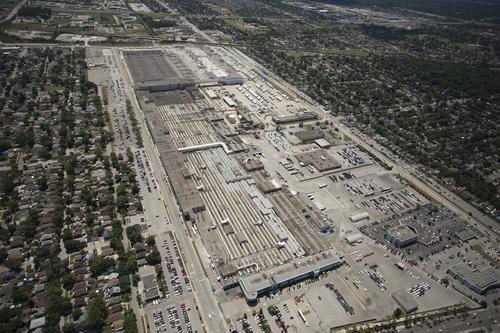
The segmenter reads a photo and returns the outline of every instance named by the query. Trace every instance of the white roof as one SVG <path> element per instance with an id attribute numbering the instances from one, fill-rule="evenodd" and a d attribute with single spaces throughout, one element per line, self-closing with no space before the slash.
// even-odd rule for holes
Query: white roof
<path id="1" fill-rule="evenodd" d="M 315 141 L 315 142 L 318 146 L 323 147 L 329 147 L 331 145 L 330 142 L 323 138 L 321 138 L 316 140 Z"/>
<path id="2" fill-rule="evenodd" d="M 350 216 L 351 221 L 355 222 L 358 221 L 362 220 L 369 217 L 369 214 L 367 212 L 364 212 Z"/>
<path id="3" fill-rule="evenodd" d="M 223 98 L 223 99 L 228 105 L 232 107 L 236 106 L 236 104 L 230 97 L 226 96 L 224 97 Z"/>
<path id="4" fill-rule="evenodd" d="M 209 89 L 210 90 L 206 90 L 207 95 L 211 98 L 213 99 L 218 97 L 217 96 L 217 95 L 213 90 Z"/>
<path id="5" fill-rule="evenodd" d="M 45 316 L 43 317 L 37 318 L 32 320 L 30 323 L 30 330 L 33 330 L 37 328 L 41 327 L 45 325 Z"/>
<path id="6" fill-rule="evenodd" d="M 357 242 L 363 239 L 363 238 L 362 234 L 358 233 L 352 233 L 354 234 L 349 234 L 349 235 L 345 237 L 345 239 L 348 243 L 352 243 Z"/>

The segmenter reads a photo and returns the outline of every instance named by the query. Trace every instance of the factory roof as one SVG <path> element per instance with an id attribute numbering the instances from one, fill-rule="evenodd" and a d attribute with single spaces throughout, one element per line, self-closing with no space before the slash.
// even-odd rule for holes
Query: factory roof
<path id="1" fill-rule="evenodd" d="M 289 238 L 288 233 L 287 231 L 280 231 L 277 236 L 280 241 L 284 241 L 288 239 Z"/>
<path id="2" fill-rule="evenodd" d="M 403 241 L 404 240 L 410 239 L 417 236 L 417 234 L 413 229 L 406 225 L 399 225 L 389 229 L 388 232 L 390 235 L 396 239 Z"/>
<path id="3" fill-rule="evenodd" d="M 353 222 L 357 222 L 361 220 L 369 218 L 369 213 L 367 212 L 360 212 L 362 213 L 355 214 L 350 216 L 350 220 Z"/>
<path id="4" fill-rule="evenodd" d="M 173 188 L 175 195 L 184 214 L 188 214 L 191 212 L 201 211 L 205 209 L 205 205 L 198 191 L 194 182 L 190 177 L 190 174 L 184 164 L 184 159 L 182 155 L 175 146 L 170 135 L 164 135 L 167 130 L 164 124 L 156 122 L 152 119 L 148 119 L 148 124 L 159 153 L 161 161 L 168 175 Z M 146 112 L 146 117 L 150 118 L 153 114 L 150 112 Z"/>
<path id="5" fill-rule="evenodd" d="M 319 139 L 318 139 L 314 141 L 320 148 L 327 148 L 331 146 L 330 142 L 327 140 L 323 138 Z"/>
<path id="6" fill-rule="evenodd" d="M 361 241 L 363 238 L 362 234 L 358 233 L 352 233 L 354 234 L 350 234 L 344 238 L 350 244 L 352 244 Z"/>
<path id="7" fill-rule="evenodd" d="M 281 190 L 282 186 L 275 180 L 271 178 L 268 178 L 266 174 L 262 171 L 258 171 L 252 174 L 256 182 L 257 187 L 261 190 L 262 193 L 268 193 Z"/>
<path id="8" fill-rule="evenodd" d="M 235 275 L 237 272 L 237 268 L 231 263 L 225 263 L 220 266 L 220 272 L 221 274 L 224 278 L 230 276 Z"/>
<path id="9" fill-rule="evenodd" d="M 492 267 L 487 267 L 483 269 L 473 269 L 465 264 L 461 263 L 451 267 L 449 271 L 452 276 L 454 276 L 470 286 L 473 289 L 481 293 L 485 292 L 486 290 L 500 286 L 500 272 Z"/>
<path id="10" fill-rule="evenodd" d="M 407 291 L 403 289 L 399 289 L 392 293 L 391 296 L 394 300 L 401 308 L 407 314 L 417 310 L 418 306 L 416 302 L 412 297 Z"/>
<path id="11" fill-rule="evenodd" d="M 224 99 L 223 100 L 229 105 L 227 106 L 234 107 L 236 106 L 236 102 L 235 104 L 234 100 L 227 96 L 226 96 L 222 98 Z"/>
<path id="12" fill-rule="evenodd" d="M 214 99 L 218 97 L 216 93 L 213 90 L 209 89 L 207 90 L 206 91 L 207 95 L 212 99 Z"/>
<path id="13" fill-rule="evenodd" d="M 316 274 L 341 265 L 343 260 L 336 255 L 333 250 L 328 250 L 323 252 L 296 260 L 292 263 L 285 263 L 280 266 L 271 268 L 242 278 L 239 282 L 247 300 L 255 300 L 259 294 L 263 293 L 275 288 L 278 288 L 288 283 L 302 279 L 312 274 Z"/>
<path id="14" fill-rule="evenodd" d="M 325 135 L 324 134 L 321 130 L 307 130 L 303 131 L 297 132 L 294 135 L 302 141 L 304 142 L 311 141 L 318 139 L 324 138 Z"/>
<path id="15" fill-rule="evenodd" d="M 294 122 L 317 119 L 318 117 L 317 115 L 311 112 L 302 112 L 302 113 L 287 115 L 281 116 L 283 115 L 277 116 L 273 116 L 272 119 L 274 123 L 278 124 Z"/>
<path id="16" fill-rule="evenodd" d="M 264 166 L 260 160 L 256 158 L 251 155 L 244 155 L 237 158 L 237 159 L 243 167 L 247 172 L 251 171 L 260 170 L 264 168 Z"/>

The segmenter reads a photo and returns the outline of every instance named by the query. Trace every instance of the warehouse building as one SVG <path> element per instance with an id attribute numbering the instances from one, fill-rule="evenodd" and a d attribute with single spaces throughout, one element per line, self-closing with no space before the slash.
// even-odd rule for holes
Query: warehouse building
<path id="1" fill-rule="evenodd" d="M 401 248 L 410 245 L 418 241 L 418 236 L 416 232 L 410 227 L 406 225 L 400 225 L 389 229 L 387 235 L 386 233 L 386 238 L 392 243 L 396 246 Z"/>
<path id="2" fill-rule="evenodd" d="M 288 263 L 244 277 L 239 280 L 239 284 L 246 298 L 247 302 L 251 303 L 257 301 L 258 297 L 265 293 L 270 292 L 311 277 L 315 277 L 324 272 L 338 267 L 343 264 L 343 259 L 337 256 L 332 249 L 317 254 L 299 259 L 293 263 Z"/>
<path id="3" fill-rule="evenodd" d="M 302 112 L 304 113 L 292 114 L 294 115 L 278 116 L 274 116 L 272 117 L 272 121 L 276 124 L 284 124 L 298 122 L 312 120 L 318 119 L 317 115 L 311 112 Z"/>
<path id="4" fill-rule="evenodd" d="M 224 96 L 223 99 L 226 104 L 230 107 L 236 107 L 236 104 L 234 100 L 227 96 Z"/>
<path id="5" fill-rule="evenodd" d="M 448 274 L 449 274 L 466 286 L 479 294 L 485 294 L 488 290 L 500 287 L 500 272 L 493 267 L 489 267 L 482 269 L 473 269 L 465 264 L 463 262 L 452 267 L 448 270 Z"/>
<path id="6" fill-rule="evenodd" d="M 351 222 L 357 222 L 361 221 L 365 219 L 369 219 L 370 215 L 366 212 L 363 212 L 358 214 L 352 215 L 350 217 Z"/>
<path id="7" fill-rule="evenodd" d="M 331 145 L 331 143 L 325 139 L 323 138 L 322 138 L 314 141 L 319 147 L 325 149 L 330 147 Z"/>
<path id="8" fill-rule="evenodd" d="M 407 291 L 403 289 L 399 289 L 392 293 L 391 296 L 393 299 L 402 310 L 407 314 L 411 313 L 417 310 L 418 309 L 418 305 L 414 299 L 412 297 Z"/>
<path id="9" fill-rule="evenodd" d="M 308 142 L 323 138 L 325 137 L 324 133 L 320 130 L 306 130 L 304 131 L 296 132 L 295 135 L 297 138 L 303 142 Z"/>

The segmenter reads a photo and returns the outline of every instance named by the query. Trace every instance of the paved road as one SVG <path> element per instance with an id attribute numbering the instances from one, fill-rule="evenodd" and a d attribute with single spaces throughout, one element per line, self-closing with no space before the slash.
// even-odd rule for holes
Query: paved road
<path id="1" fill-rule="evenodd" d="M 151 137 L 146 125 L 144 115 L 141 111 L 135 115 L 140 122 L 144 145 L 157 186 L 163 199 L 162 201 L 167 211 L 169 220 L 176 234 L 179 246 L 184 256 L 186 269 L 190 277 L 197 303 L 204 323 L 209 332 L 227 332 L 228 330 L 219 307 L 211 289 L 210 283 L 203 270 L 202 264 L 197 255 L 193 244 L 182 219 L 174 196 L 166 180 L 167 176 L 161 163 L 158 151 Z M 141 110 L 137 102 L 134 91 L 132 89 L 132 82 L 129 76 L 124 61 L 118 61 L 120 71 L 125 81 L 125 85 L 126 95 L 130 97 L 135 110 Z M 121 59 L 119 49 L 112 49 L 115 55 L 115 59 Z"/>
<path id="2" fill-rule="evenodd" d="M 493 321 L 497 321 L 500 316 L 498 312 L 498 308 L 481 311 L 478 311 L 476 316 L 469 315 L 464 318 L 453 317 L 448 320 L 444 319 L 435 325 L 434 324 L 430 327 L 426 325 L 419 326 L 415 326 L 411 328 L 400 328 L 399 332 L 428 333 L 442 332 L 451 333 L 467 332 L 482 329 L 486 332 L 500 332 L 500 328 L 498 324 Z"/>
<path id="3" fill-rule="evenodd" d="M 14 17 L 17 13 L 20 8 L 25 4 L 27 0 L 21 0 L 12 10 L 6 17 L 0 20 L 0 23 L 4 23 L 8 21 Z"/>

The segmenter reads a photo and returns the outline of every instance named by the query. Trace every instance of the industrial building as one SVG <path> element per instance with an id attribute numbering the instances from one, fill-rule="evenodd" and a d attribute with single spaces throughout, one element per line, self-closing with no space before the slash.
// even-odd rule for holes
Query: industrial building
<path id="1" fill-rule="evenodd" d="M 323 138 L 321 138 L 313 141 L 321 148 L 325 149 L 330 147 L 331 145 L 331 143 L 327 140 Z"/>
<path id="2" fill-rule="evenodd" d="M 363 241 L 363 237 L 362 234 L 358 233 L 354 233 L 346 236 L 345 239 L 346 242 L 351 245 L 355 245 L 360 243 Z"/>
<path id="3" fill-rule="evenodd" d="M 305 254 L 311 255 L 317 253 L 327 250 L 330 246 L 321 233 L 326 231 L 325 226 L 330 224 L 330 221 L 324 221 L 324 219 L 301 200 L 291 194 L 289 190 L 285 188 L 281 191 L 270 193 L 269 198 L 275 212 L 284 223 L 286 227 L 295 237 L 300 244 Z"/>
<path id="4" fill-rule="evenodd" d="M 305 279 L 311 277 L 316 277 L 323 272 L 342 266 L 343 260 L 334 253 L 334 250 L 329 250 L 315 255 L 302 258 L 297 260 L 293 263 L 287 263 L 278 267 L 274 267 L 245 277 L 239 280 L 239 284 L 245 296 L 247 302 L 255 302 L 260 295 L 271 292 L 285 286 Z"/>
<path id="5" fill-rule="evenodd" d="M 367 219 L 369 219 L 370 216 L 368 212 L 363 212 L 358 214 L 352 215 L 350 217 L 350 221 L 353 222 L 358 222 Z"/>
<path id="6" fill-rule="evenodd" d="M 343 261 L 331 251 L 331 246 L 323 232 L 332 231 L 332 222 L 315 207 L 308 207 L 309 202 L 293 196 L 286 187 L 267 171 L 258 156 L 248 152 L 257 146 L 244 141 L 224 114 L 237 115 L 234 111 L 227 112 L 227 107 L 238 107 L 239 116 L 234 118 L 234 123 L 258 123 L 259 119 L 252 120 L 254 116 L 232 95 L 204 85 L 202 89 L 183 89 L 178 80 L 191 80 L 197 85 L 208 77 L 197 71 L 195 76 L 183 63 L 190 60 L 177 55 L 183 52 L 174 48 L 165 52 L 147 51 L 154 52 L 153 59 L 140 59 L 140 51 L 126 56 L 129 69 L 136 85 L 136 93 L 150 133 L 156 147 L 170 187 L 190 232 L 201 236 L 224 289 L 240 285 L 251 302 L 259 294 L 308 277 L 316 276 L 324 271 L 341 265 Z M 311 163 L 319 170 L 328 170 L 341 166 L 325 149 L 307 153 Z M 145 300 L 152 300 L 159 296 L 158 286 L 148 276 L 145 280 L 143 295 Z M 229 73 L 218 69 L 216 63 L 203 60 L 212 73 L 229 80 Z M 316 119 L 317 115 L 305 112 L 293 117 L 297 120 Z M 202 58 L 195 50 L 188 54 L 198 60 Z"/>
<path id="7" fill-rule="evenodd" d="M 302 112 L 304 113 L 299 113 L 290 115 L 282 116 L 274 116 L 272 117 L 272 121 L 276 124 L 286 124 L 290 123 L 306 121 L 318 119 L 318 117 L 315 113 L 309 112 Z"/>
<path id="8" fill-rule="evenodd" d="M 260 160 L 250 155 L 243 155 L 238 157 L 237 158 L 237 159 L 240 164 L 245 170 L 245 171 L 250 172 L 264 169 L 264 166 Z"/>
<path id="9" fill-rule="evenodd" d="M 325 134 L 320 130 L 306 130 L 304 131 L 296 132 L 295 135 L 297 138 L 303 142 L 308 142 L 324 138 Z"/>
<path id="10" fill-rule="evenodd" d="M 224 96 L 223 99 L 226 104 L 230 107 L 236 107 L 236 105 L 235 101 L 231 98 L 227 96 Z"/>
<path id="11" fill-rule="evenodd" d="M 399 289 L 392 293 L 391 296 L 398 306 L 407 314 L 411 313 L 417 310 L 418 309 L 418 305 L 414 299 L 412 297 L 407 291 L 403 289 Z"/>
<path id="12" fill-rule="evenodd" d="M 396 246 L 401 248 L 410 245 L 418 241 L 418 236 L 416 232 L 410 227 L 406 225 L 399 225 L 389 229 L 386 236 L 388 240 Z"/>
<path id="13" fill-rule="evenodd" d="M 209 98 L 214 99 L 218 98 L 218 96 L 213 90 L 209 89 L 207 89 L 206 92 Z"/>
<path id="14" fill-rule="evenodd" d="M 187 59 L 184 55 L 188 53 L 181 49 L 143 49 L 141 50 L 127 50 L 122 53 L 134 82 L 136 91 L 162 92 L 179 90 L 197 86 L 218 85 L 231 85 L 243 83 L 243 79 L 235 72 L 228 73 L 212 63 L 207 57 L 205 61 L 208 66 L 204 66 L 204 75 L 197 74 L 192 71 L 187 63 Z M 212 75 L 219 72 L 225 75 Z"/>
<path id="15" fill-rule="evenodd" d="M 450 268 L 447 272 L 456 279 L 458 280 L 472 290 L 480 294 L 485 294 L 488 290 L 500 287 L 500 272 L 496 269 L 492 267 L 487 267 L 483 269 L 474 269 L 470 267 L 463 263 L 460 263 Z"/>

